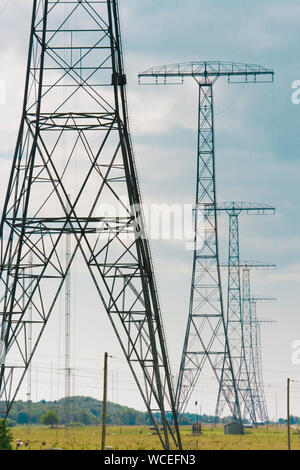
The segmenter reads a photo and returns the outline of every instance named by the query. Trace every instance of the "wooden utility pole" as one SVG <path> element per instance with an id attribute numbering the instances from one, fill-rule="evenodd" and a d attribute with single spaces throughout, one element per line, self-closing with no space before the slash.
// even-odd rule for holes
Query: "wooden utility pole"
<path id="1" fill-rule="evenodd" d="M 108 357 L 108 353 L 106 352 L 104 356 L 104 378 L 103 389 L 102 418 L 102 439 L 101 450 L 105 450 L 106 427 L 106 419 L 107 399 L 107 373 Z"/>
<path id="2" fill-rule="evenodd" d="M 291 450 L 291 446 L 290 429 L 290 378 L 288 378 L 287 381 L 287 417 L 288 435 L 288 450 Z"/>

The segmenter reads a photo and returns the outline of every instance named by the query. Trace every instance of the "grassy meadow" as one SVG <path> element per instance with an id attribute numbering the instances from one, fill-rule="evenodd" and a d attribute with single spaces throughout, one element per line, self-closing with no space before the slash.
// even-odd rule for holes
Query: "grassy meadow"
<path id="1" fill-rule="evenodd" d="M 268 426 L 255 429 L 245 429 L 245 436 L 234 436 L 224 435 L 223 426 L 214 427 L 206 424 L 201 436 L 193 436 L 189 425 L 180 428 L 184 450 L 287 450 L 287 431 L 286 426 Z M 16 440 L 20 439 L 24 444 L 17 450 L 38 450 L 56 447 L 66 450 L 99 450 L 101 441 L 101 427 L 76 427 L 66 430 L 62 428 L 56 428 L 52 429 L 45 426 L 31 426 L 29 430 L 25 426 L 12 428 L 14 441 L 13 448 L 17 448 Z M 106 446 L 111 446 L 115 450 L 161 450 L 159 439 L 145 426 L 131 426 L 113 427 L 109 426 L 107 430 Z M 300 450 L 300 433 L 292 429 L 291 441 L 293 450 Z"/>

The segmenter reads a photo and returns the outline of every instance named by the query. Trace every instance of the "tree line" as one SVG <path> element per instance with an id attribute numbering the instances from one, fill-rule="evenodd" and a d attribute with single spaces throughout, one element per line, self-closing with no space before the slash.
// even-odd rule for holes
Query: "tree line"
<path id="1" fill-rule="evenodd" d="M 64 425 L 68 421 L 70 425 L 97 425 L 102 423 L 102 402 L 90 397 L 76 396 L 70 398 L 68 408 L 70 411 L 70 419 L 67 420 L 66 409 L 66 402 L 64 398 L 59 400 L 51 401 L 42 400 L 38 402 L 26 402 L 19 400 L 14 402 L 7 421 L 8 426 L 24 425 L 28 424 L 37 425 L 41 424 L 43 417 L 48 411 L 52 411 L 57 415 L 59 424 Z M 107 405 L 107 425 L 139 425 L 150 424 L 150 421 L 146 413 L 124 406 L 108 402 Z"/>
<path id="2" fill-rule="evenodd" d="M 68 424 L 76 426 L 81 425 L 87 426 L 92 425 L 97 425 L 102 423 L 102 402 L 94 398 L 82 396 L 74 396 L 69 399 L 70 420 L 66 420 L 66 402 L 64 398 L 59 400 L 51 401 L 42 400 L 38 402 L 26 402 L 19 400 L 14 402 L 7 423 L 10 426 L 24 425 L 28 424 L 37 425 L 43 424 L 43 418 L 49 411 L 54 412 L 58 419 L 58 424 L 63 425 L 68 421 Z M 108 402 L 107 407 L 107 425 L 152 425 L 151 419 L 147 413 L 114 403 Z M 221 423 L 225 424 L 232 421 L 232 417 L 228 416 L 221 419 L 211 415 L 191 413 L 186 413 L 181 418 L 180 425 L 190 425 L 196 422 L 211 424 Z M 291 416 L 291 424 L 300 424 L 300 417 Z M 280 418 L 278 424 L 286 424 L 286 419 Z M 172 416 L 168 413 L 167 417 L 171 422 Z M 159 413 L 155 413 L 156 417 L 159 421 Z M 0 403 L 0 409 L 4 402 Z"/>

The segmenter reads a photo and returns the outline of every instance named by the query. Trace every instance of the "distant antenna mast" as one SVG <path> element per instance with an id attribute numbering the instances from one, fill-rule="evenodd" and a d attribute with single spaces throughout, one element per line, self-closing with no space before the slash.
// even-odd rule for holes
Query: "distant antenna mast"
<path id="1" fill-rule="evenodd" d="M 221 281 L 218 240 L 215 162 L 214 85 L 219 78 L 226 77 L 229 83 L 247 83 L 273 82 L 274 71 L 258 65 L 215 61 L 200 61 L 153 67 L 139 74 L 139 83 L 146 84 L 160 85 L 183 83 L 185 78 L 191 77 L 196 81 L 199 93 L 198 108 L 198 135 L 197 158 L 196 199 L 194 215 L 194 250 L 189 310 L 175 399 L 179 419 L 186 410 L 206 363 L 211 367 L 219 385 L 223 382 L 222 393 L 229 410 L 236 420 L 242 421 L 235 371 L 234 357 L 230 349 L 226 327 Z"/>
<path id="2" fill-rule="evenodd" d="M 71 244 L 70 233 L 67 229 L 66 236 L 66 269 L 65 292 L 65 431 L 68 436 L 68 426 L 70 422 L 70 401 L 71 379 L 70 352 L 70 333 L 71 307 L 70 303 L 71 297 L 71 272 L 70 268 L 71 256 Z M 70 206 L 67 201 L 68 213 L 70 210 Z M 68 200 L 70 200 L 70 195 L 68 195 Z M 69 224 L 66 226 L 69 227 Z"/>
<path id="3" fill-rule="evenodd" d="M 250 419 L 251 422 L 255 422 L 255 409 L 254 400 L 251 394 L 249 371 L 249 364 L 246 357 L 247 339 L 247 333 L 244 322 L 244 315 L 242 309 L 242 291 L 240 269 L 240 252 L 239 229 L 239 216 L 243 213 L 250 215 L 269 215 L 275 213 L 275 208 L 267 205 L 244 202 L 229 202 L 221 204 L 216 204 L 217 214 L 222 213 L 226 213 L 229 217 L 228 280 L 228 287 L 227 310 L 226 326 L 229 348 L 231 352 L 233 368 L 241 407 L 245 404 L 246 417 Z M 226 389 L 228 385 L 223 382 L 226 380 L 226 372 L 222 371 L 216 410 L 216 417 L 222 415 L 222 411 L 225 407 L 226 401 Z M 226 365 L 225 359 L 226 355 L 224 352 L 224 368 Z"/>

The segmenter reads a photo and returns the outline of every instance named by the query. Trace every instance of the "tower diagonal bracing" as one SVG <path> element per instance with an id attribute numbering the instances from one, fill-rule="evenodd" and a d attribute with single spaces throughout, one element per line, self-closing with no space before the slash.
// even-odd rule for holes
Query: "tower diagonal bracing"
<path id="1" fill-rule="evenodd" d="M 176 418 L 174 393 L 149 245 L 145 232 L 140 193 L 128 124 L 126 93 L 126 78 L 123 61 L 118 6 L 117 0 L 95 1 L 63 1 L 33 0 L 33 8 L 23 111 L 0 225 L 1 245 L 0 280 L 1 284 L 1 307 L 0 312 L 1 350 L 0 397 L 3 404 L 1 415 L 7 416 L 16 397 L 28 368 L 49 320 L 75 257 L 80 256 L 89 273 L 101 301 L 93 312 L 83 312 L 88 323 L 93 322 L 93 315 L 101 314 L 101 303 L 106 312 L 163 448 L 180 445 L 180 437 Z M 62 256 L 66 235 L 70 237 L 67 267 Z M 167 418 L 167 411 L 174 417 L 172 427 Z M 30 330 L 31 346 L 28 349 L 28 334 Z"/>

